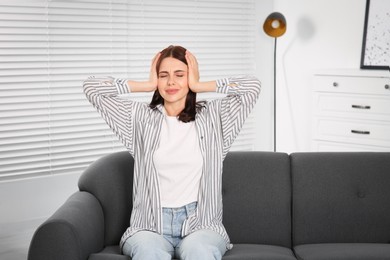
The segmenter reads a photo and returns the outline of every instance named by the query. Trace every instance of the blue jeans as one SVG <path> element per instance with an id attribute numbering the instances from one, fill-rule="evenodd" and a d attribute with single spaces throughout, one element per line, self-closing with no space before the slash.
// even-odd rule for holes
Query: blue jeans
<path id="1" fill-rule="evenodd" d="M 220 260 L 226 251 L 226 242 L 219 234 L 211 230 L 198 230 L 183 238 L 181 235 L 182 225 L 187 216 L 193 214 L 196 208 L 196 201 L 180 208 L 163 208 L 163 235 L 158 234 L 150 231 L 139 231 L 131 237 L 126 240 L 123 249 L 123 253 L 130 256 L 134 260 L 170 260 L 174 257 L 184 260 Z"/>

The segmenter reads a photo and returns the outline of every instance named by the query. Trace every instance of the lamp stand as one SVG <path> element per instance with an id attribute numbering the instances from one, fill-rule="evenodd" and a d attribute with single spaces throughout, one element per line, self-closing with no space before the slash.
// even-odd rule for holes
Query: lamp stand
<path id="1" fill-rule="evenodd" d="M 274 116 L 274 124 L 273 128 L 274 134 L 273 138 L 274 144 L 274 152 L 276 152 L 276 55 L 277 41 L 277 37 L 274 37 L 274 103 L 273 101 L 274 109 L 273 108 Z"/>
<path id="2" fill-rule="evenodd" d="M 264 32 L 269 36 L 273 37 L 274 39 L 274 112 L 273 110 L 274 116 L 274 123 L 273 130 L 274 134 L 273 138 L 274 148 L 274 152 L 276 152 L 276 138 L 277 140 L 276 127 L 277 116 L 276 105 L 276 63 L 277 37 L 279 37 L 283 35 L 286 31 L 286 20 L 283 14 L 282 14 L 278 12 L 274 12 L 269 15 L 268 16 L 264 22 L 263 27 Z"/>

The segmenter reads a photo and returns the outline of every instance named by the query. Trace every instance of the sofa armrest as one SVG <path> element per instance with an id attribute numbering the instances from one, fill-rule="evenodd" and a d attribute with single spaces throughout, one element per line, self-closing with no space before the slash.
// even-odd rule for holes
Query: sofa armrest
<path id="1" fill-rule="evenodd" d="M 131 155 L 126 151 L 109 154 L 100 158 L 94 162 L 84 171 L 79 180 L 79 190 L 88 192 L 94 195 L 99 202 L 102 208 L 104 216 L 104 240 L 104 246 L 118 245 L 121 237 L 128 227 L 132 208 L 133 169 L 134 161 Z"/>
<path id="2" fill-rule="evenodd" d="M 98 252 L 103 248 L 104 234 L 104 220 L 103 211 L 97 199 L 91 194 L 87 192 L 76 192 L 47 220 L 36 230 L 31 242 L 28 254 L 28 260 L 86 260 L 91 253 Z"/>

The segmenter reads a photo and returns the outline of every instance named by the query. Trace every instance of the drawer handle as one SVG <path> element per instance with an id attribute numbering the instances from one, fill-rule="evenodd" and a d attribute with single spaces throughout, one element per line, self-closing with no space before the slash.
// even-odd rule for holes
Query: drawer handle
<path id="1" fill-rule="evenodd" d="M 385 89 L 389 90 L 390 89 L 390 85 L 388 84 L 386 84 L 385 87 Z"/>
<path id="2" fill-rule="evenodd" d="M 370 109 L 371 107 L 371 106 L 357 105 L 352 105 L 352 108 L 359 109 Z"/>
<path id="3" fill-rule="evenodd" d="M 351 133 L 356 134 L 369 135 L 370 133 L 370 131 L 366 131 L 356 130 L 351 130 Z"/>
<path id="4" fill-rule="evenodd" d="M 339 86 L 338 82 L 333 82 L 332 86 L 333 84 L 333 87 L 338 87 Z"/>

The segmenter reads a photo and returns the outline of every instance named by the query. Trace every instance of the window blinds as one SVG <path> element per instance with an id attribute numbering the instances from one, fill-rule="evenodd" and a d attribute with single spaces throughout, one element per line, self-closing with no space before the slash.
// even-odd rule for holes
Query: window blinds
<path id="1" fill-rule="evenodd" d="M 156 52 L 170 45 L 182 45 L 192 51 L 198 58 L 202 81 L 238 74 L 254 74 L 254 48 L 255 28 L 254 1 L 224 0 L 153 1 L 149 0 L 75 0 L 71 1 L 51 0 L 11 1 L 1 0 L 0 6 L 0 178 L 8 178 L 67 173 L 79 173 L 93 161 L 105 154 L 124 149 L 82 93 L 82 82 L 90 75 L 107 75 L 142 80 L 147 79 L 151 59 Z M 234 150 L 253 150 L 254 127 L 252 114 L 235 144 Z M 149 101 L 150 94 L 139 95 L 135 96 L 141 101 Z"/>

